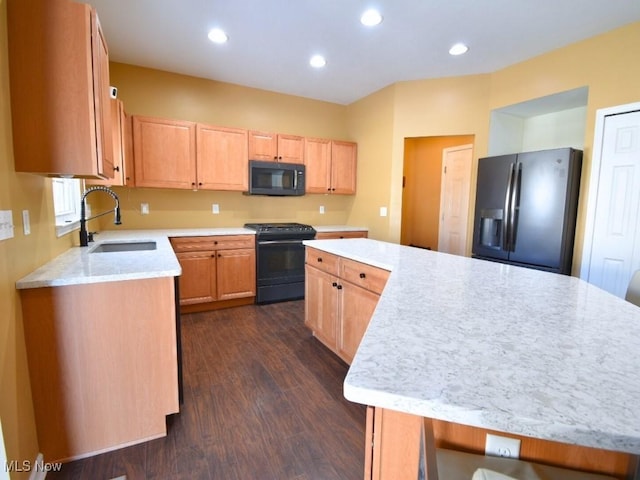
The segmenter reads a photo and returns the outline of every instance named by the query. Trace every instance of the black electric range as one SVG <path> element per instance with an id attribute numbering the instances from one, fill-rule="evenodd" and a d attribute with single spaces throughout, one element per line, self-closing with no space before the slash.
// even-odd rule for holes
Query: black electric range
<path id="1" fill-rule="evenodd" d="M 296 223 L 246 223 L 245 227 L 256 231 L 256 303 L 261 304 L 270 303 L 304 298 L 305 264 L 305 249 L 302 241 L 315 238 L 316 232 L 312 226 Z"/>

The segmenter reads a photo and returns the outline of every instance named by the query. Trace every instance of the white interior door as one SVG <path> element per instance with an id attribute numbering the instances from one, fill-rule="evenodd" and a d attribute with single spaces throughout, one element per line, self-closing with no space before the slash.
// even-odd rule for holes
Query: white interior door
<path id="1" fill-rule="evenodd" d="M 443 149 L 442 174 L 440 208 L 440 220 L 438 240 L 438 251 L 459 255 L 465 255 L 467 236 L 471 171 L 473 148 L 471 144 Z"/>
<path id="2" fill-rule="evenodd" d="M 612 113 L 602 118 L 600 130 L 597 128 L 594 146 L 594 159 L 589 198 L 588 224 L 585 233 L 585 247 L 581 272 L 581 277 L 591 283 L 619 297 L 624 297 L 630 279 L 634 271 L 640 267 L 640 109 L 623 113 Z"/>

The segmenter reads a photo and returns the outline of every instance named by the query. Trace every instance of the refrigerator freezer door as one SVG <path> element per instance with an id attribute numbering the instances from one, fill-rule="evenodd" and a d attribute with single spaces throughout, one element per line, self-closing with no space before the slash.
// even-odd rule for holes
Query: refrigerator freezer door
<path id="1" fill-rule="evenodd" d="M 499 260 L 508 260 L 508 252 L 504 249 L 505 243 L 505 229 L 508 218 L 506 201 L 509 197 L 508 185 L 511 167 L 515 164 L 517 156 L 513 155 L 498 156 L 479 159 L 475 209 L 473 251 L 473 256 Z"/>
<path id="2" fill-rule="evenodd" d="M 513 233 L 514 247 L 509 256 L 509 261 L 531 265 L 555 271 L 561 271 L 564 255 L 566 231 L 568 220 L 575 223 L 575 219 L 568 219 L 568 194 L 575 169 L 570 163 L 571 157 L 571 149 L 558 149 L 536 152 L 529 152 L 518 155 L 518 167 L 516 201 L 516 220 Z"/>

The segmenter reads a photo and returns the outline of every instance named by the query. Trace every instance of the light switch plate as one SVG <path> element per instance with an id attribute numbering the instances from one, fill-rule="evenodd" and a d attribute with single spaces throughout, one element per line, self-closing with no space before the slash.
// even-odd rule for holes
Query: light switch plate
<path id="1" fill-rule="evenodd" d="M 31 233 L 30 226 L 30 215 L 28 210 L 24 210 L 22 211 L 23 225 L 23 229 L 24 235 L 28 235 Z"/>
<path id="2" fill-rule="evenodd" d="M 14 237 L 14 228 L 11 210 L 4 210 L 0 212 L 0 240 L 9 239 Z"/>
<path id="3" fill-rule="evenodd" d="M 382 217 L 386 217 L 388 212 L 386 207 L 382 206 L 384 207 L 380 207 L 380 216 Z"/>
<path id="4" fill-rule="evenodd" d="M 141 214 L 144 215 L 148 215 L 149 213 L 149 204 L 147 203 L 141 203 Z"/>

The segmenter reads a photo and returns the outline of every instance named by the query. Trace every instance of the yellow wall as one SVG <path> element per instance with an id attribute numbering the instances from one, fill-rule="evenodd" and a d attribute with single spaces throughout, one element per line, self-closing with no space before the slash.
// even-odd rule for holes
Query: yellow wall
<path id="1" fill-rule="evenodd" d="M 582 192 L 580 202 L 574 261 L 574 272 L 581 259 L 586 205 L 585 182 L 589 179 L 596 109 L 634 102 L 640 99 L 639 79 L 640 71 L 640 21 L 632 24 L 551 52 L 490 74 L 406 82 L 401 82 L 388 89 L 393 97 L 387 100 L 386 109 L 392 109 L 393 122 L 392 131 L 384 134 L 392 136 L 392 149 L 378 154 L 377 170 L 370 176 L 364 177 L 359 185 L 358 195 L 369 195 L 375 203 L 390 205 L 388 229 L 378 233 L 378 237 L 399 242 L 402 196 L 402 175 L 405 137 L 452 135 L 475 135 L 474 163 L 487 154 L 490 113 L 493 109 L 584 86 L 589 86 Z M 359 120 L 378 114 L 377 106 L 367 97 L 349 106 L 349 114 L 357 110 Z M 373 127 L 359 129 L 355 138 L 360 147 L 375 140 L 379 132 Z M 354 209 L 349 218 L 356 223 L 365 216 Z M 390 188 L 379 189 L 379 185 L 390 183 Z M 475 183 L 475 164 L 472 183 Z M 470 215 L 470 232 L 473 219 Z M 475 190 L 470 196 L 475 199 Z"/>
<path id="2" fill-rule="evenodd" d="M 17 280 L 71 246 L 71 235 L 57 239 L 55 233 L 50 180 L 27 174 L 17 174 L 14 169 L 11 133 L 11 121 L 7 50 L 6 0 L 0 0 L 0 210 L 12 210 L 16 237 L 0 242 L 0 418 L 4 434 L 8 460 L 34 461 L 38 452 L 38 448 L 28 372 L 20 300 L 14 285 Z M 22 212 L 25 208 L 30 211 L 31 235 L 23 235 Z M 12 474 L 12 478 L 28 478 L 26 474 Z"/>
<path id="3" fill-rule="evenodd" d="M 118 87 L 118 97 L 123 100 L 127 113 L 194 121 L 224 126 L 345 140 L 351 140 L 347 126 L 344 106 L 191 77 L 123 64 L 111 63 L 111 84 Z M 316 225 L 345 224 L 353 201 L 353 196 L 329 195 L 308 195 L 292 198 L 252 197 L 236 192 L 191 191 L 187 190 L 117 188 L 122 207 L 122 228 L 236 227 L 250 221 L 297 221 Z M 139 212 L 141 202 L 149 203 L 151 214 L 142 216 Z M 101 228 L 110 229 L 115 228 L 106 216 L 101 221 Z M 97 200 L 98 208 L 103 208 L 111 201 L 107 198 Z M 213 202 L 220 206 L 220 214 L 211 214 Z M 325 214 L 319 214 L 320 205 L 325 206 Z"/>

